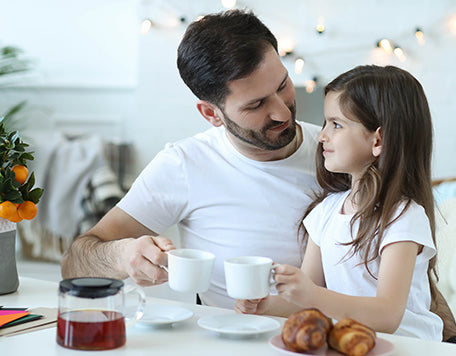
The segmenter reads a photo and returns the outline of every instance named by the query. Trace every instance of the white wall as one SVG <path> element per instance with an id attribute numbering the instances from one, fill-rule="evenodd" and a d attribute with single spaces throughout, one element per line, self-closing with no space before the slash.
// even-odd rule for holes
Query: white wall
<path id="1" fill-rule="evenodd" d="M 23 88 L 1 95 L 0 108 L 25 96 L 31 104 L 50 108 L 48 116 L 68 118 L 115 118 L 124 123 L 120 139 L 135 142 L 137 156 L 135 174 L 168 142 L 187 136 L 209 127 L 196 110 L 194 97 L 181 81 L 176 68 L 176 49 L 186 25 L 176 20 L 183 16 L 192 21 L 198 14 L 222 10 L 221 2 L 214 0 L 142 0 L 86 0 L 70 1 L 48 0 L 16 0 L 3 3 L 0 15 L 0 45 L 13 44 L 22 47 L 28 55 L 36 60 L 36 70 L 23 84 Z M 456 3 L 451 0 L 394 0 L 328 0 L 324 1 L 296 0 L 245 0 L 239 5 L 251 7 L 277 36 L 281 44 L 291 40 L 295 45 L 294 54 L 305 57 L 306 66 L 302 75 L 293 74 L 292 59 L 283 59 L 296 84 L 303 85 L 307 79 L 317 75 L 321 86 L 340 73 L 356 65 L 365 63 L 394 64 L 409 70 L 421 81 L 426 91 L 434 118 L 435 144 L 434 177 L 456 176 L 456 162 L 453 158 L 456 147 L 454 136 L 456 129 L 456 103 L 453 99 L 456 89 L 456 72 L 453 65 L 456 55 L 456 30 L 449 27 L 451 17 L 456 15 Z M 401 62 L 375 48 L 375 43 L 383 37 L 387 37 L 401 45 L 406 53 L 408 60 Z M 157 25 L 144 35 L 139 34 L 140 20 L 149 17 Z M 426 46 L 419 46 L 413 36 L 416 26 L 422 27 L 426 37 Z M 325 33 L 319 36 L 314 28 L 320 16 L 324 17 Z M 36 115 L 37 120 L 44 120 L 42 115 Z"/>
<path id="2" fill-rule="evenodd" d="M 137 81 L 137 31 L 136 2 L 129 0 L 38 0 L 17 0 L 13 1 L 2 1 L 0 20 L 0 45 L 17 45 L 25 50 L 28 56 L 36 62 L 37 69 L 33 83 L 40 86 L 115 87 L 135 86 Z"/>

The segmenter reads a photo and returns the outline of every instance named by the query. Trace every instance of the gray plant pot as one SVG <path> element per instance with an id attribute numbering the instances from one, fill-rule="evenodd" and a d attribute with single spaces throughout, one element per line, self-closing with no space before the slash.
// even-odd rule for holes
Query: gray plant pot
<path id="1" fill-rule="evenodd" d="M 18 277 L 15 253 L 16 229 L 11 231 L 3 232 L 0 233 L 0 295 L 5 294 L 12 293 L 16 291 L 19 285 L 19 281 Z"/>

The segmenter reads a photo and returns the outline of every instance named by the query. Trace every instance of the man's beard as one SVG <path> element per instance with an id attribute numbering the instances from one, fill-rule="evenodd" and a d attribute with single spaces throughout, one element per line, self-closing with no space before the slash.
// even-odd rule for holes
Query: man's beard
<path id="1" fill-rule="evenodd" d="M 292 122 L 290 127 L 288 127 L 283 131 L 280 134 L 277 138 L 271 139 L 267 136 L 267 130 L 278 125 L 283 124 L 283 122 L 275 121 L 271 120 L 268 124 L 258 131 L 243 128 L 229 118 L 226 113 L 222 110 L 224 117 L 225 126 L 227 131 L 237 138 L 258 148 L 271 151 L 281 149 L 290 143 L 296 136 L 296 106 L 295 102 L 289 107 Z"/>

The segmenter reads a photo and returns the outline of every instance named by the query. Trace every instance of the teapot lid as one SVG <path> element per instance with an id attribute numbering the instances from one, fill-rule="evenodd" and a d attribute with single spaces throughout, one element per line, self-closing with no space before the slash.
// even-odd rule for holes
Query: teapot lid
<path id="1" fill-rule="evenodd" d="M 110 296 L 117 294 L 124 284 L 122 281 L 116 279 L 92 277 L 86 277 L 82 278 L 76 278 L 66 279 L 60 282 L 59 287 L 60 292 L 83 298 L 98 298 Z"/>

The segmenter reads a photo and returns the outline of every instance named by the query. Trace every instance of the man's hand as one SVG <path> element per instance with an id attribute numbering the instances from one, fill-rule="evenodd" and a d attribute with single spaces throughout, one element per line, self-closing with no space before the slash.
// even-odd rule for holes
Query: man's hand
<path id="1" fill-rule="evenodd" d="M 138 238 L 134 238 L 119 240 L 120 247 L 123 251 L 120 251 L 120 264 L 119 269 L 125 271 L 134 282 L 141 286 L 149 286 L 163 283 L 168 280 L 168 274 L 162 266 L 167 266 L 167 256 L 166 251 L 176 249 L 170 239 L 159 236 L 144 235 Z"/>
<path id="2" fill-rule="evenodd" d="M 63 258 L 61 264 L 63 278 L 88 277 L 104 277 L 122 279 L 129 277 L 136 283 L 142 286 L 148 286 L 162 283 L 168 280 L 167 272 L 159 266 L 167 266 L 167 256 L 165 252 L 175 248 L 171 240 L 160 236 L 137 221 L 118 207 L 114 207 L 93 227 L 88 231 L 74 240 L 71 246 Z"/>

